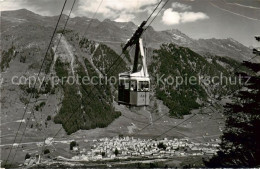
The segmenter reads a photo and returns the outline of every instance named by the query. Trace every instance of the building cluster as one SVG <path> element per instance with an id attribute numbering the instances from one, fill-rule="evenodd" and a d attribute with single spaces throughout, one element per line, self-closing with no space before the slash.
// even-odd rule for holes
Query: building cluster
<path id="1" fill-rule="evenodd" d="M 32 166 L 36 164 L 39 164 L 41 160 L 41 156 L 37 154 L 36 153 L 35 157 L 30 157 L 25 159 L 24 164 L 24 166 Z"/>
<path id="2" fill-rule="evenodd" d="M 208 155 L 212 155 L 216 153 L 219 145 L 216 143 L 195 143 L 188 140 L 190 139 L 177 139 L 169 140 L 166 138 L 162 140 L 144 139 L 129 137 L 116 137 L 112 138 L 103 138 L 98 140 L 94 140 L 95 144 L 92 146 L 91 151 L 85 151 L 85 148 L 81 151 L 77 148 L 74 149 L 81 155 L 75 156 L 71 159 L 76 160 L 91 161 L 100 160 L 109 160 L 117 159 L 140 158 L 169 158 L 175 156 L 191 156 Z"/>

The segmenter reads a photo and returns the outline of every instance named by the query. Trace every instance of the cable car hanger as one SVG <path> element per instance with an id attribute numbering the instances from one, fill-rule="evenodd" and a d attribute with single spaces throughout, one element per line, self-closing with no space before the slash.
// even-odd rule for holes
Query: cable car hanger
<path id="1" fill-rule="evenodd" d="M 131 38 L 125 45 L 122 50 L 123 50 L 124 53 L 127 49 L 129 47 L 133 45 L 135 45 L 136 46 L 135 51 L 134 64 L 133 66 L 132 73 L 136 73 L 138 68 L 138 60 L 139 52 L 141 52 L 143 67 L 143 76 L 145 77 L 149 77 L 147 69 L 146 61 L 146 57 L 144 53 L 143 43 L 141 37 L 145 29 L 143 28 L 147 22 L 148 21 L 143 21 L 141 25 L 138 28 Z"/>
<path id="2" fill-rule="evenodd" d="M 128 47 L 135 45 L 135 51 L 134 62 L 132 70 L 129 72 L 124 72 L 119 74 L 118 98 L 118 104 L 121 104 L 133 106 L 148 106 L 150 101 L 149 97 L 150 85 L 150 80 L 147 68 L 146 60 L 146 56 L 144 51 L 143 42 L 141 38 L 142 35 L 144 31 L 144 27 L 147 22 L 143 21 L 142 23 L 135 32 L 131 38 L 125 45 L 122 50 L 126 51 Z M 142 60 L 142 68 L 139 72 L 138 70 L 138 61 L 139 53 L 141 54 Z"/>

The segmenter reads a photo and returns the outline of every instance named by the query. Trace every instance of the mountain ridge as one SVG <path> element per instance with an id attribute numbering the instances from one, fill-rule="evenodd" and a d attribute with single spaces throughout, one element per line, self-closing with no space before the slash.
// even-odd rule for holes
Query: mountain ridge
<path id="1" fill-rule="evenodd" d="M 212 38 L 208 39 L 194 39 L 187 36 L 187 35 L 176 29 L 157 31 L 150 26 L 144 34 L 143 37 L 146 43 L 147 47 L 158 49 L 162 43 L 174 43 L 181 46 L 188 47 L 200 54 L 204 56 L 209 54 L 214 55 L 230 57 L 240 62 L 250 59 L 253 56 L 250 48 L 245 46 L 237 41 L 231 38 L 221 39 Z M 120 45 L 114 45 L 116 44 L 125 43 L 127 39 L 129 39 L 134 32 L 137 27 L 133 22 L 118 22 L 107 19 L 100 21 L 96 19 L 91 19 L 87 17 L 76 17 L 70 18 L 67 29 L 71 29 L 77 32 L 82 35 L 84 34 L 88 39 L 100 41 L 100 42 L 104 41 L 104 43 L 111 47 L 119 53 L 120 52 Z M 5 20 L 4 16 L 8 15 L 15 16 L 19 15 L 19 19 L 26 19 L 28 14 L 33 15 L 32 19 L 39 17 L 40 21 L 46 22 L 46 24 L 51 25 L 48 20 L 51 18 L 51 22 L 55 22 L 57 17 L 58 16 L 45 17 L 47 16 L 41 16 L 30 11 L 25 9 L 14 11 L 2 11 L 1 20 Z M 61 24 L 65 22 L 66 14 L 61 20 Z M 91 21 L 91 25 L 89 25 Z"/>

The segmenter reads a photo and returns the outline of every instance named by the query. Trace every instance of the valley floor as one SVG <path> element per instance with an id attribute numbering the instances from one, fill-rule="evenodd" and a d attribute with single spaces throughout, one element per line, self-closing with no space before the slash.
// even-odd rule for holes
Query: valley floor
<path id="1" fill-rule="evenodd" d="M 54 161 L 56 160 L 47 161 L 43 164 L 35 165 L 29 168 L 62 168 L 66 167 L 73 168 L 87 168 L 85 167 L 91 168 L 89 167 L 112 168 L 116 167 L 125 168 L 145 168 L 154 167 L 163 168 L 167 166 L 168 167 L 177 167 L 186 166 L 199 167 L 203 167 L 204 165 L 202 159 L 202 158 L 206 158 L 209 156 L 205 156 L 187 157 L 188 156 L 182 157 L 174 157 L 174 156 L 169 158 L 151 159 L 138 158 L 129 160 L 123 160 L 103 161 L 86 162 L 82 162 Z"/>
<path id="2" fill-rule="evenodd" d="M 48 148 L 51 152 L 51 158 L 55 158 L 59 156 L 66 158 L 71 158 L 75 156 L 75 152 L 71 151 L 69 145 L 72 140 L 75 140 L 79 145 L 80 149 L 85 148 L 87 152 L 94 143 L 93 140 L 107 137 L 109 138 L 121 135 L 144 139 L 149 139 L 153 138 L 160 139 L 166 138 L 170 139 L 179 138 L 187 138 L 191 141 L 196 143 L 208 143 L 215 142 L 221 134 L 224 126 L 224 120 L 222 115 L 214 109 L 207 108 L 199 110 L 194 110 L 191 115 L 187 115 L 182 119 L 169 118 L 167 113 L 169 109 L 160 102 L 162 101 L 156 100 L 158 104 L 158 111 L 150 113 L 149 108 L 131 108 L 129 109 L 122 105 L 115 104 L 116 110 L 122 111 L 122 115 L 111 123 L 108 127 L 89 130 L 81 130 L 71 135 L 67 135 L 63 132 L 56 138 L 54 139 L 52 143 Z M 24 163 L 25 153 L 40 154 L 42 144 L 44 139 L 37 134 L 37 131 L 30 131 L 30 134 L 23 138 L 22 144 L 18 146 L 17 153 L 14 161 L 20 164 Z M 1 160 L 4 160 L 9 152 L 13 137 L 10 135 L 1 138 Z M 46 135 L 51 139 L 56 130 L 59 130 L 60 125 L 53 125 L 53 131 Z M 198 113 L 195 117 L 190 118 L 194 113 Z M 15 147 L 11 154 L 12 157 L 16 148 Z M 165 133 L 164 136 L 160 134 Z"/>

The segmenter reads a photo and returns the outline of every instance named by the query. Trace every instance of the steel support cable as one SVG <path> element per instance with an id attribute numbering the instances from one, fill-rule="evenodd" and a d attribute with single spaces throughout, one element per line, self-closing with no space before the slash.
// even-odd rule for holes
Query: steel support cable
<path id="1" fill-rule="evenodd" d="M 121 54 L 119 56 L 114 62 L 108 69 L 106 73 L 108 73 L 110 70 L 121 57 L 124 53 L 122 51 Z M 147 22 L 151 17 L 156 10 L 163 1 L 164 0 L 161 0 L 157 5 L 150 15 L 149 16 L 146 21 Z M 116 67 L 120 65 L 119 64 L 122 62 L 119 62 Z M 134 47 L 132 46 L 129 51 Z"/>
<path id="2" fill-rule="evenodd" d="M 165 114 L 161 116 L 154 121 L 152 122 L 155 122 L 159 120 L 168 114 Z M 140 128 L 139 132 L 150 126 L 152 124 L 149 124 L 147 125 L 141 129 Z M 166 2 L 161 9 L 167 4 L 168 0 Z M 118 66 L 120 63 L 120 62 L 116 65 Z M 132 46 L 130 50 L 134 47 Z M 158 12 L 157 15 L 154 17 L 158 16 Z M 120 56 L 123 54 L 122 52 Z M 120 58 L 119 56 L 118 59 L 116 61 Z M 160 9 L 159 13 L 161 11 Z M 146 31 L 146 30 L 147 29 L 143 30 Z M 151 21 L 150 24 L 152 23 Z M 110 67 L 111 68 L 113 65 Z M 155 10 L 154 9 L 154 11 L 155 11 Z M 154 19 L 153 18 L 153 20 L 154 20 Z M 110 69 L 109 68 L 109 70 L 110 70 Z M 114 70 L 115 70 L 115 69 L 114 68 Z M 114 71 L 113 70 L 113 72 L 114 72 Z"/>
<path id="3" fill-rule="evenodd" d="M 158 136 L 156 136 L 156 138 L 160 137 L 165 134 L 172 130 L 172 129 L 177 127 L 187 121 L 191 119 L 197 115 L 197 114 L 192 115 L 194 116 L 189 117 L 189 118 L 184 120 L 178 124 L 172 127 L 160 135 Z M 151 125 L 153 124 L 150 124 L 152 123 L 148 124 L 138 131 L 139 132 L 140 132 Z M 161 116 L 152 122 L 155 122 L 159 120 L 163 117 L 167 115 L 168 114 L 165 114 Z M 211 106 L 213 106 L 212 102 L 210 105 Z M 131 120 L 135 121 L 137 120 L 132 119 Z M 123 115 L 123 116 L 127 118 L 127 117 Z M 62 129 L 61 127 L 60 131 Z M 136 121 L 139 122 L 140 122 L 140 121 Z"/>
<path id="4" fill-rule="evenodd" d="M 170 131 L 174 128 L 186 121 L 194 117 L 196 116 L 194 115 L 198 115 L 196 114 L 193 115 L 195 116 L 191 116 L 191 117 L 187 119 L 175 126 L 174 126 L 165 132 L 163 134 L 159 135 L 159 137 L 163 135 L 164 134 L 165 134 Z M 155 122 L 159 120 L 163 117 L 167 115 L 168 114 L 165 114 L 161 116 L 154 121 L 152 122 Z M 152 124 L 148 124 L 148 125 L 144 127 L 140 130 L 137 132 L 140 132 Z M 246 61 L 249 61 L 253 59 L 259 55 L 257 55 L 253 57 Z M 213 103 L 209 103 L 211 104 L 207 107 L 214 106 Z M 237 65 L 236 69 L 240 68 L 242 65 L 238 66 Z M 221 101 L 217 101 L 217 102 L 214 103 L 216 104 L 220 102 Z M 233 92 L 237 91 L 237 89 L 233 90 L 235 91 L 231 91 Z"/>
<path id="5" fill-rule="evenodd" d="M 149 16 L 146 21 L 147 21 L 151 18 L 153 14 L 159 6 L 163 1 L 164 0 L 161 0 L 157 5 L 150 15 Z"/>
<path id="6" fill-rule="evenodd" d="M 158 12 L 153 19 L 149 24 L 146 29 L 144 29 L 143 33 L 141 34 L 143 34 L 155 19 L 161 11 L 169 1 L 170 0 L 167 0 Z M 148 21 L 159 6 L 163 1 L 164 0 L 161 0 L 157 5 L 156 7 L 150 15 L 146 21 L 147 23 Z M 121 56 L 123 53 L 123 51 L 120 55 L 120 58 Z M 119 64 L 121 63 L 117 64 L 117 67 Z M 130 51 L 132 49 L 131 47 Z M 112 64 L 111 67 L 113 66 Z M 111 69 L 110 67 L 109 70 Z M 119 58 L 118 59 L 119 61 Z M 117 60 L 116 61 L 117 63 Z"/>
<path id="7" fill-rule="evenodd" d="M 191 116 L 191 117 L 187 119 L 175 126 L 174 126 L 170 129 L 165 132 L 157 137 L 157 138 L 163 135 L 164 134 L 165 134 L 170 131 L 174 128 L 186 121 L 192 118 L 196 115 L 198 114 L 194 114 L 194 116 Z M 217 101 L 216 100 L 215 104 L 219 103 L 221 100 Z M 214 106 L 212 102 L 208 107 L 213 106 Z M 253 57 L 248 60 L 249 61 L 256 57 L 256 56 Z M 233 92 L 237 91 L 237 89 L 236 89 L 231 92 Z M 241 65 L 236 68 L 237 69 L 243 65 Z M 209 108 L 213 111 L 211 112 L 214 112 L 211 108 Z"/>
<path id="8" fill-rule="evenodd" d="M 162 134 L 158 136 L 157 137 L 157 138 L 160 137 L 165 134 L 172 130 L 174 128 L 175 128 L 185 122 L 189 120 L 190 119 L 191 119 L 197 115 L 198 114 L 194 114 L 194 115 L 185 120 L 181 122 L 177 125 L 172 127 L 173 128 L 168 129 L 167 131 Z M 168 114 L 164 114 L 164 115 L 158 118 L 154 121 L 152 122 L 155 122 L 159 120 L 163 117 L 167 115 Z M 140 130 L 139 131 L 139 132 L 143 130 L 152 124 L 149 124 L 147 125 Z M 156 16 L 158 16 L 158 15 L 163 8 L 169 0 L 167 0 L 163 7 L 161 9 L 157 14 Z M 257 55 L 253 57 L 248 60 L 249 61 L 255 58 L 256 56 L 257 58 Z M 242 65 L 239 66 L 234 69 L 234 71 L 241 67 Z M 156 17 L 149 23 L 150 26 L 151 24 L 154 20 Z M 211 106 L 214 104 L 209 105 Z M 145 31 L 147 29 L 146 27 Z M 121 53 L 120 57 L 122 55 Z M 119 62 L 118 66 L 120 64 Z M 113 66 L 112 64 L 111 68 Z"/>
<path id="9" fill-rule="evenodd" d="M 67 0 L 65 0 L 59 17 L 55 27 L 54 31 L 52 35 L 51 40 L 48 46 L 44 57 L 40 68 L 37 76 L 38 78 L 42 70 L 43 66 L 48 54 L 48 52 L 51 46 L 53 38 L 54 38 L 57 28 L 61 18 L 63 12 L 66 4 L 67 2 Z M 7 164 L 9 158 L 15 142 L 19 131 L 21 127 L 22 121 L 20 123 L 17 131 L 12 145 L 9 152 L 7 157 L 5 165 L 6 164 Z M 23 114 L 22 119 L 24 119 L 26 113 L 29 105 L 29 103 L 27 103 Z M 34 91 L 30 94 L 29 101 L 30 103 L 30 99 L 31 101 L 33 95 L 35 94 L 35 90 Z M 36 88 L 36 82 L 33 87 L 34 89 Z M 23 133 L 22 138 L 24 134 L 25 133 Z M 16 154 L 17 153 L 15 153 L 14 158 Z"/>
<path id="10" fill-rule="evenodd" d="M 57 45 L 55 49 L 54 53 L 55 55 L 58 50 L 59 45 L 65 31 L 69 20 L 73 9 L 77 0 L 74 0 L 71 8 L 65 23 L 63 29 L 59 38 L 58 41 Z M 45 138 L 43 142 L 44 145 L 41 147 L 44 147 L 45 143 L 45 141 L 47 138 L 45 134 Z M 26 124 L 26 126 L 23 132 L 25 132 L 25 130 L 27 126 Z M 45 74 L 45 76 L 44 81 L 45 79 L 47 74 Z M 21 143 L 22 139 L 22 137 L 20 141 Z M 29 118 L 30 120 L 30 115 Z"/>
<path id="11" fill-rule="evenodd" d="M 196 115 L 196 114 L 193 116 L 192 116 L 184 121 L 178 124 L 179 125 L 192 118 Z M 164 114 L 164 115 L 160 117 L 154 121 L 152 122 L 155 122 L 159 120 L 163 117 L 167 115 L 168 114 Z M 148 124 L 148 125 L 141 129 L 140 131 L 141 131 L 147 127 L 151 125 L 152 124 Z M 114 64 L 113 63 L 110 67 L 108 72 L 109 72 L 111 68 Z M 118 57 L 118 58 L 114 63 L 118 61 L 120 57 Z M 169 129 L 170 130 L 166 130 L 168 131 L 164 133 L 166 133 L 171 130 L 173 129 Z M 148 25 L 150 25 L 155 18 L 150 22 L 150 24 Z M 174 126 L 173 128 L 177 127 L 178 126 Z M 123 54 L 121 53 L 119 56 L 120 56 Z M 157 15 L 155 16 L 158 16 L 158 12 Z M 166 4 L 168 2 L 167 0 Z M 160 9 L 159 13 L 161 11 Z M 59 130 L 60 131 L 62 128 Z M 252 57 L 251 59 L 253 59 Z"/>
<path id="12" fill-rule="evenodd" d="M 110 70 L 121 57 L 123 55 L 123 51 L 119 56 L 114 62 L 108 69 L 107 72 L 111 71 Z M 146 21 L 148 21 L 159 6 L 163 1 L 164 0 L 161 0 L 157 5 L 156 7 L 149 16 Z M 100 6 L 103 1 L 104 0 L 102 0 L 98 7 L 98 10 Z M 90 26 L 90 25 L 92 22 L 90 22 L 89 26 L 88 25 L 87 30 Z M 94 15 L 95 16 L 97 11 L 96 11 Z M 94 19 L 92 17 L 92 20 L 91 21 Z M 86 32 L 85 30 L 85 32 L 84 35 Z M 120 63 L 117 65 L 118 66 Z"/>
<path id="13" fill-rule="evenodd" d="M 92 22 L 92 21 L 97 13 L 103 1 L 104 0 L 101 0 L 101 1 L 93 16 L 91 21 L 88 26 L 84 34 L 86 33 L 90 26 Z M 69 121 L 74 114 L 73 112 L 66 121 L 65 119 L 65 124 Z M 82 86 L 83 91 L 88 95 L 92 94 L 92 90 L 93 91 L 92 89 L 90 93 L 88 93 Z M 55 138 L 62 129 L 62 126 L 56 133 L 53 138 Z M 80 109 L 78 108 L 81 108 L 81 103 L 80 106 L 77 108 L 76 109 L 74 112 L 76 112 Z M 88 105 L 92 102 L 90 102 L 86 105 Z M 99 91 L 98 89 L 99 93 L 102 93 Z M 100 107 L 99 110 L 100 112 Z"/>
<path id="14" fill-rule="evenodd" d="M 73 116 L 73 114 L 74 116 L 76 112 L 80 109 L 82 104 L 80 102 L 80 106 L 78 106 L 75 110 L 71 111 L 74 113 L 71 113 L 69 117 L 64 121 L 63 125 L 65 125 Z M 54 141 L 54 138 L 56 138 L 61 130 L 63 129 L 63 127 L 59 127 L 61 128 L 56 132 L 52 138 Z M 88 94 L 86 90 L 82 87 L 83 91 L 88 95 L 89 95 L 92 93 Z M 91 100 L 87 103 L 88 106 L 91 102 L 92 103 L 93 100 Z M 43 148 L 45 147 L 42 147 L 41 155 L 44 153 Z M 98 109 L 101 113 L 100 108 L 100 107 Z M 92 97 L 97 98 L 95 96 Z M 93 91 L 92 89 L 91 91 Z M 45 142 L 44 143 L 45 145 Z"/>
<path id="15" fill-rule="evenodd" d="M 75 4 L 75 2 L 78 0 L 74 0 L 74 2 L 73 3 L 67 19 L 64 26 L 61 34 L 58 41 L 57 45 L 55 49 L 54 54 L 58 51 L 58 47 L 59 45 L 64 32 L 65 32 L 66 27 L 68 22 L 70 18 L 71 13 Z M 34 106 L 32 108 L 34 107 L 37 101 L 37 98 L 35 102 L 34 101 Z M 47 73 L 46 75 L 45 73 L 45 76 L 44 81 L 45 81 Z M 24 130 L 25 133 L 25 130 L 27 126 L 27 124 Z M 32 116 L 29 116 L 29 120 L 30 118 Z M 21 138 L 20 143 L 22 139 L 23 138 Z M 38 123 L 37 120 L 36 123 Z"/>
<path id="16" fill-rule="evenodd" d="M 92 17 L 92 18 L 89 24 L 88 25 L 87 30 L 86 28 L 84 35 L 83 33 L 83 37 L 89 28 L 92 22 L 92 21 L 97 13 L 103 1 L 104 0 L 101 0 L 101 1 L 93 16 Z M 90 93 L 88 93 L 82 86 L 83 91 L 88 95 L 90 96 L 92 94 L 93 90 L 92 89 Z M 65 124 L 67 123 L 74 114 L 75 113 L 72 113 L 66 121 L 65 119 Z M 62 127 L 61 127 L 54 136 L 53 138 L 55 138 L 62 129 Z M 75 112 L 77 112 L 81 106 L 81 105 L 74 111 Z M 97 89 L 100 94 L 101 94 L 101 91 Z M 88 106 L 91 102 L 91 101 L 87 104 Z M 99 112 L 101 112 L 100 110 L 100 106 L 98 109 L 99 109 Z M 96 87 L 91 88 L 93 89 Z M 102 103 L 103 105 L 103 100 Z"/>
<path id="17" fill-rule="evenodd" d="M 148 25 L 146 29 L 149 27 L 159 14 L 169 1 L 170 0 L 167 0 L 162 7 L 161 9 L 160 7 L 160 9 L 153 19 L 152 20 Z"/>
<path id="18" fill-rule="evenodd" d="M 121 57 L 123 53 L 123 51 L 116 60 L 115 62 L 114 60 L 114 62 L 109 68 L 107 72 L 111 71 L 110 70 L 113 66 Z M 155 9 L 152 13 L 147 20 L 148 22 L 148 20 L 152 15 L 158 7 L 163 0 L 161 0 L 158 4 Z M 54 136 L 53 138 L 57 136 L 60 131 L 61 131 L 62 128 L 62 126 Z M 65 123 L 71 118 L 74 113 L 73 113 L 69 116 L 68 120 L 65 121 Z M 99 9 L 100 6 L 103 1 L 104 0 L 102 0 L 98 7 L 98 9 Z M 92 94 L 93 90 L 92 89 L 89 95 Z M 75 112 L 81 107 L 80 105 L 76 110 Z M 96 11 L 94 15 L 94 17 L 97 12 L 98 11 L 97 9 Z M 132 46 L 130 50 L 133 48 Z"/>
<path id="19" fill-rule="evenodd" d="M 96 10 L 91 19 L 89 24 L 88 25 L 88 26 L 85 31 L 83 35 L 84 38 L 85 35 L 88 31 L 93 21 L 93 20 L 95 17 L 100 7 L 103 2 L 103 0 L 101 0 Z"/>
<path id="20" fill-rule="evenodd" d="M 197 115 L 198 114 L 195 114 L 190 117 L 186 119 L 174 126 L 167 130 L 161 134 L 153 138 L 155 139 L 160 137 L 167 133 L 173 129 L 177 127 L 187 121 L 191 119 Z"/>

